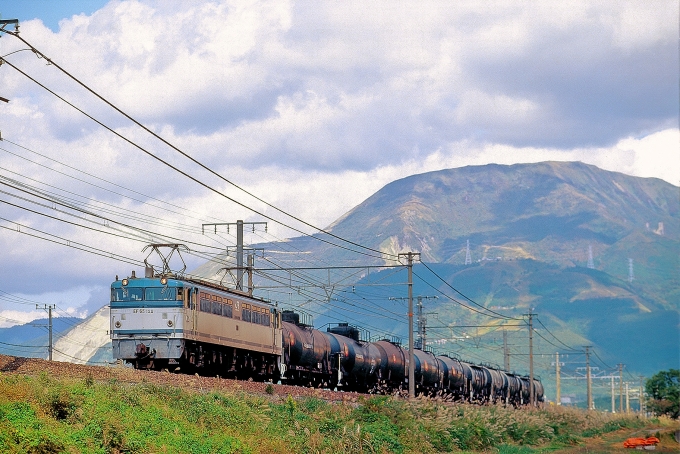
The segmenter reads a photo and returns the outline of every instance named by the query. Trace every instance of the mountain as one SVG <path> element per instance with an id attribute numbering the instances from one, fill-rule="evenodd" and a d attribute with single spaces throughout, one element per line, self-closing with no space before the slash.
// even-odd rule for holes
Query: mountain
<path id="1" fill-rule="evenodd" d="M 617 276 L 628 276 L 628 258 L 633 258 L 635 275 L 642 286 L 656 297 L 670 298 L 669 305 L 680 308 L 677 278 L 680 231 L 680 196 L 678 188 L 659 179 L 632 177 L 581 163 L 565 162 L 545 162 L 533 164 L 471 166 L 416 175 L 390 183 L 334 223 L 329 230 L 334 234 L 387 252 L 420 251 L 423 261 L 441 263 L 464 263 L 467 240 L 470 241 L 471 254 L 474 260 L 498 259 L 502 260 L 529 259 L 566 266 L 587 265 L 589 246 L 592 250 L 595 268 Z"/>
<path id="2" fill-rule="evenodd" d="M 93 364 L 104 363 L 109 363 L 113 361 L 111 343 L 109 334 L 110 324 L 110 307 L 106 305 L 87 318 L 63 333 L 55 343 L 53 357 L 54 361 L 71 362 L 82 364 L 89 363 Z"/>
<path id="3" fill-rule="evenodd" d="M 113 360 L 109 334 L 109 307 L 106 305 L 90 316 L 85 319 L 73 317 L 53 317 L 53 360 L 62 362 L 87 363 L 94 364 L 109 363 Z M 47 319 L 39 319 L 23 325 L 17 325 L 7 328 L 0 328 L 0 343 L 5 353 L 20 356 L 48 358 L 49 332 Z"/>
<path id="4" fill-rule="evenodd" d="M 48 319 L 37 319 L 31 322 L 21 325 L 17 325 L 7 328 L 0 328 L 0 344 L 3 348 L 3 352 L 18 356 L 38 357 L 47 358 L 49 338 Z M 82 320 L 74 317 L 56 317 L 52 319 L 53 331 L 53 338 L 57 339 L 72 328 Z"/>
<path id="5" fill-rule="evenodd" d="M 526 327 L 511 328 L 511 323 L 489 318 L 462 306 L 477 307 L 458 294 L 458 304 L 441 296 L 453 293 L 451 286 L 485 309 L 520 320 L 532 308 L 547 329 L 537 338 L 538 352 L 547 363 L 542 368 L 549 374 L 551 356 L 556 350 L 592 345 L 603 366 L 624 362 L 629 370 L 648 374 L 668 367 L 680 367 L 679 311 L 680 307 L 680 189 L 660 179 L 635 177 L 576 162 L 545 162 L 532 164 L 470 166 L 415 175 L 391 182 L 329 226 L 332 234 L 386 253 L 420 252 L 422 260 L 443 279 L 435 278 L 418 264 L 413 271 L 424 280 L 414 284 L 414 295 L 440 295 L 439 299 L 426 301 L 428 311 L 436 312 L 436 325 L 448 327 L 444 330 L 431 328 L 431 340 L 449 330 L 452 343 L 443 339 L 436 349 L 458 355 L 503 364 L 499 348 L 482 350 L 483 339 L 491 336 L 499 346 L 501 327 L 505 323 L 519 345 L 526 346 Z M 348 250 L 359 248 L 345 243 L 346 250 L 328 244 L 340 242 L 331 235 L 319 234 L 314 237 L 296 237 L 286 242 L 260 245 L 278 266 L 310 266 L 308 256 L 331 265 L 386 264 L 364 249 L 362 255 Z M 340 297 L 342 284 L 334 286 L 322 271 L 315 277 L 324 283 L 322 294 L 330 297 L 316 304 L 296 301 L 306 309 L 313 305 L 317 325 L 339 320 L 345 307 L 347 320 L 406 338 L 406 325 L 379 317 L 354 318 L 352 305 L 361 306 L 365 300 Z M 402 293 L 404 278 L 389 278 L 390 269 L 344 283 L 346 295 L 370 282 L 395 283 L 394 290 Z M 213 279 L 220 264 L 208 262 L 194 272 Z M 283 272 L 274 280 L 256 280 L 260 288 L 292 280 Z M 458 329 L 458 325 L 492 325 L 472 330 Z M 526 353 L 518 353 L 522 366 L 526 368 Z M 378 311 L 393 310 L 386 300 Z M 468 240 L 471 264 L 465 265 Z M 333 305 L 331 296 L 345 301 Z M 270 293 L 260 289 L 261 297 Z"/>
<path id="6" fill-rule="evenodd" d="M 679 259 L 680 243 L 680 189 L 660 179 L 635 177 L 576 162 L 544 162 L 533 164 L 471 166 L 413 175 L 390 183 L 336 221 L 328 229 L 332 234 L 381 251 L 393 254 L 410 250 L 420 252 L 424 262 L 461 264 L 465 262 L 467 240 L 473 261 L 529 259 L 562 267 L 587 266 L 591 249 L 594 268 L 621 279 L 628 279 L 632 259 L 634 285 L 639 293 L 668 309 L 680 309 Z M 259 245 L 269 253 L 289 252 L 275 257 L 278 262 L 290 265 L 304 265 L 309 256 L 322 258 L 329 263 L 378 263 L 374 259 L 317 240 L 339 243 L 329 235 L 319 234 L 312 237 L 294 238 L 288 242 Z M 205 276 L 213 276 L 220 265 L 209 262 L 194 272 Z M 307 254 L 290 254 L 293 249 Z"/>

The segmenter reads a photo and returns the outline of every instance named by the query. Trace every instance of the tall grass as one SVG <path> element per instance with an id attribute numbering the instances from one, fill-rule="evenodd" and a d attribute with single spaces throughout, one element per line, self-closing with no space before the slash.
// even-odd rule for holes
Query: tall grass
<path id="1" fill-rule="evenodd" d="M 412 402 L 386 397 L 365 397 L 354 403 L 330 403 L 316 399 L 296 400 L 289 396 L 264 395 L 256 396 L 233 393 L 200 392 L 147 384 L 129 385 L 116 382 L 74 381 L 54 380 L 44 374 L 38 377 L 0 374 L 0 453 L 46 453 L 69 452 L 98 453 L 279 453 L 284 452 L 317 453 L 415 453 L 473 451 L 497 447 L 499 452 L 518 453 L 532 452 L 527 446 L 564 445 L 579 443 L 582 438 L 625 427 L 640 427 L 643 423 L 633 417 L 621 417 L 566 408 L 553 408 L 534 410 L 444 404 L 426 400 Z"/>

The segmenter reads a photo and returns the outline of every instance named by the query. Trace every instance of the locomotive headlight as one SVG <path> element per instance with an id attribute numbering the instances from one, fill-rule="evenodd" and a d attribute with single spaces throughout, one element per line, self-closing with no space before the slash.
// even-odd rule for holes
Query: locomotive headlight
<path id="1" fill-rule="evenodd" d="M 168 320 L 167 325 L 169 326 L 167 327 L 171 327 L 173 326 L 173 322 L 172 320 Z"/>
<path id="2" fill-rule="evenodd" d="M 115 325 L 116 328 L 120 328 L 121 327 L 121 323 L 120 321 L 116 321 L 114 325 Z"/>
<path id="3" fill-rule="evenodd" d="M 122 285 L 125 286 L 127 286 L 129 282 L 127 278 L 124 278 L 122 281 Z"/>
<path id="4" fill-rule="evenodd" d="M 162 285 L 166 285 L 168 281 L 166 277 L 162 277 L 160 280 L 160 282 Z"/>

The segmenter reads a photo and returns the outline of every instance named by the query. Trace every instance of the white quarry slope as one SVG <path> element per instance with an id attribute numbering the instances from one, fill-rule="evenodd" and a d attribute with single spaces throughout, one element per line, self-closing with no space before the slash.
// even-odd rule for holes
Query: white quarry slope
<path id="1" fill-rule="evenodd" d="M 100 348 L 107 346 L 111 341 L 109 336 L 110 322 L 110 312 L 108 304 L 75 326 L 54 343 L 53 360 L 57 361 L 83 364 L 87 362 L 97 353 Z"/>

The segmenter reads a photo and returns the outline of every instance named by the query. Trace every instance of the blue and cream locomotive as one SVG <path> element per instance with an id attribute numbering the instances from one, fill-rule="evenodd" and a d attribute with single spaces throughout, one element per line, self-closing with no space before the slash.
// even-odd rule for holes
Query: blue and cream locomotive
<path id="1" fill-rule="evenodd" d="M 167 276 L 152 276 L 137 279 L 134 272 L 130 277 L 113 282 L 111 286 L 111 335 L 114 357 L 133 364 L 135 368 L 197 371 L 236 378 L 271 379 L 278 378 L 280 367 L 282 331 L 280 317 L 276 309 L 263 302 L 240 292 L 231 291 L 207 282 Z"/>

